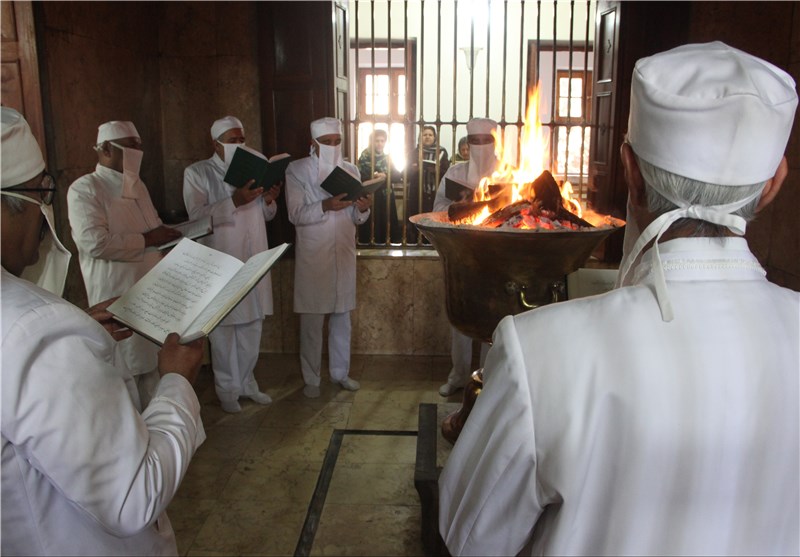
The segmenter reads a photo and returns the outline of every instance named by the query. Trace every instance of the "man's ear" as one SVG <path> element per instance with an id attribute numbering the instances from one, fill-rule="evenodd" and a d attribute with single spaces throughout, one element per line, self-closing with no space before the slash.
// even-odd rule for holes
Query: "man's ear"
<path id="1" fill-rule="evenodd" d="M 785 155 L 781 161 L 775 174 L 770 180 L 768 180 L 763 190 L 756 208 L 756 212 L 760 211 L 770 203 L 772 202 L 777 195 L 784 181 L 788 174 L 788 165 Z"/>
<path id="2" fill-rule="evenodd" d="M 634 154 L 631 147 L 628 143 L 623 143 L 620 149 L 620 153 L 624 169 L 624 175 L 625 181 L 628 187 L 630 199 L 634 206 L 647 207 L 647 201 L 644 181 Z"/>

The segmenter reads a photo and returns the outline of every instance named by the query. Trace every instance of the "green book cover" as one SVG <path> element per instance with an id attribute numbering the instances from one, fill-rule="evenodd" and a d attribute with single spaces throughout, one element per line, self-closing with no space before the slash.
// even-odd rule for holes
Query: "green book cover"
<path id="1" fill-rule="evenodd" d="M 266 189 L 283 180 L 286 168 L 293 158 L 285 153 L 273 156 L 269 160 L 244 149 L 240 148 L 235 150 L 233 157 L 224 178 L 225 182 L 237 188 L 243 187 L 251 180 L 256 180 L 249 188 L 254 189 L 261 187 Z"/>
<path id="2" fill-rule="evenodd" d="M 337 166 L 321 184 L 321 187 L 330 193 L 334 197 L 342 193 L 346 193 L 344 200 L 349 201 L 354 201 L 363 196 L 373 193 L 385 185 L 387 179 L 383 178 L 377 178 L 363 182 L 356 178 L 340 167 Z"/>

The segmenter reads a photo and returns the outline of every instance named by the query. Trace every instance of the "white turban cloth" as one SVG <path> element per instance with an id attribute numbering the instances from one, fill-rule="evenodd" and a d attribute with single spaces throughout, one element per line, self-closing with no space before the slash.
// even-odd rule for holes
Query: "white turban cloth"
<path id="1" fill-rule="evenodd" d="M 342 124 L 340 120 L 330 117 L 324 117 L 311 122 L 310 127 L 311 135 L 314 140 L 324 135 L 337 134 L 342 135 Z"/>
<path id="2" fill-rule="evenodd" d="M 472 118 L 467 125 L 467 131 L 468 135 L 490 134 L 497 129 L 498 125 L 496 121 L 488 118 Z"/>
<path id="3" fill-rule="evenodd" d="M 631 148 L 641 159 L 672 173 L 702 182 L 730 187 L 758 184 L 773 177 L 784 155 L 798 102 L 794 81 L 786 72 L 767 62 L 720 42 L 686 45 L 637 61 L 633 72 L 628 137 Z M 682 199 L 674 199 L 655 184 L 648 184 L 678 207 L 657 217 L 639 234 L 634 226 L 627 225 L 617 286 L 629 285 L 636 259 L 653 240 L 653 285 L 663 320 L 669 322 L 674 317 L 657 242 L 674 222 L 682 218 L 697 219 L 728 228 L 733 234 L 744 235 L 747 221 L 734 213 L 760 196 L 759 191 L 722 206 L 693 205 Z"/>
<path id="4" fill-rule="evenodd" d="M 45 170 L 45 163 L 39 146 L 27 122 L 21 114 L 12 108 L 0 107 L 1 130 L 0 151 L 0 158 L 2 162 L 2 173 L 0 177 L 1 186 L 3 189 L 22 184 L 35 177 Z"/>
<path id="5" fill-rule="evenodd" d="M 783 156 L 793 122 L 797 101 L 794 81 L 786 72 L 767 62 L 720 42 L 689 44 L 637 61 L 633 72 L 628 137 L 628 141 L 636 154 L 650 163 L 678 175 L 713 184 L 726 185 L 749 185 L 767 180 L 774 175 Z"/>
<path id="6" fill-rule="evenodd" d="M 95 143 L 98 145 L 106 141 L 112 141 L 132 137 L 141 138 L 136 128 L 132 122 L 128 121 L 110 121 L 100 125 L 98 128 L 97 142 Z"/>
<path id="7" fill-rule="evenodd" d="M 232 129 L 245 129 L 239 119 L 233 116 L 226 116 L 217 120 L 212 124 L 211 133 L 212 140 L 216 140 L 226 132 Z"/>

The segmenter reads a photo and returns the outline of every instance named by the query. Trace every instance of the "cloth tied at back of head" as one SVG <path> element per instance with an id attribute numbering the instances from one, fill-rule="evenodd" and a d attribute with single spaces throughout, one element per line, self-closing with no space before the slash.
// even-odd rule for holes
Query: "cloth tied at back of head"
<path id="1" fill-rule="evenodd" d="M 111 141 L 132 137 L 141 138 L 136 128 L 132 122 L 128 121 L 110 121 L 100 125 L 98 128 L 97 142 L 95 143 L 98 145 L 106 141 Z"/>
<path id="2" fill-rule="evenodd" d="M 0 122 L 1 128 L 0 145 L 2 165 L 2 173 L 0 180 L 2 188 L 17 186 L 28 181 L 44 171 L 45 165 L 40 148 L 27 122 L 19 112 L 9 107 L 0 107 Z"/>
<path id="3" fill-rule="evenodd" d="M 488 118 L 472 118 L 467 125 L 467 131 L 468 135 L 473 135 L 490 134 L 497 129 L 498 125 L 496 121 Z"/>
<path id="4" fill-rule="evenodd" d="M 332 117 L 325 117 L 313 121 L 310 125 L 310 129 L 312 138 L 315 139 L 325 135 L 336 134 L 342 135 L 342 125 L 340 120 Z"/>
<path id="5" fill-rule="evenodd" d="M 634 152 L 648 162 L 676 174 L 708 183 L 733 186 L 754 184 L 769 179 L 774 175 L 782 157 L 790 134 L 797 102 L 794 80 L 784 71 L 765 61 L 720 42 L 684 45 L 637 61 L 632 80 L 628 140 Z"/>
<path id="6" fill-rule="evenodd" d="M 226 116 L 217 120 L 212 124 L 211 133 L 212 140 L 216 140 L 226 132 L 232 129 L 244 129 L 240 120 L 233 116 Z"/>

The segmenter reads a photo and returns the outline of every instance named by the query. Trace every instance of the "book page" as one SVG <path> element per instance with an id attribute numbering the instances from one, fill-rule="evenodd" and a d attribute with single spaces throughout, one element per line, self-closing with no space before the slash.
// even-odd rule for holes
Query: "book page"
<path id="1" fill-rule="evenodd" d="M 177 332 L 183 337 L 188 326 L 204 308 L 235 274 L 243 264 L 236 258 L 185 238 L 129 290 L 108 308 L 119 320 L 150 339 L 162 344 L 170 332 Z"/>
<path id="2" fill-rule="evenodd" d="M 181 232 L 183 236 L 171 241 L 158 246 L 156 250 L 163 250 L 171 247 L 177 244 L 183 237 L 191 239 L 197 239 L 213 233 L 213 227 L 211 215 L 207 215 L 198 219 L 174 225 L 166 225 Z"/>
<path id="3" fill-rule="evenodd" d="M 235 307 L 264 276 L 290 246 L 290 244 L 285 243 L 281 245 L 254 255 L 248 260 L 219 292 L 214 298 L 187 328 L 185 340 L 188 341 L 210 332 Z"/>

